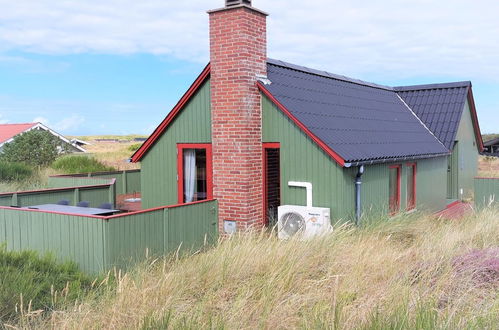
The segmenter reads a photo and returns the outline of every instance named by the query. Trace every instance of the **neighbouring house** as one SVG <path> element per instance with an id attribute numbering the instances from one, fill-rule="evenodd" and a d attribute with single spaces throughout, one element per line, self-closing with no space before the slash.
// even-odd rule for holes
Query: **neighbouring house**
<path id="1" fill-rule="evenodd" d="M 491 140 L 483 142 L 484 146 L 484 150 L 483 153 L 487 155 L 495 155 L 499 156 L 499 138 L 496 138 Z"/>
<path id="2" fill-rule="evenodd" d="M 61 143 L 60 148 L 61 151 L 64 145 L 66 151 L 77 152 L 86 152 L 86 150 L 79 145 L 69 140 L 60 134 L 49 128 L 41 123 L 37 122 L 35 123 L 7 124 L 0 124 L 0 152 L 1 152 L 3 145 L 13 141 L 15 137 L 23 133 L 33 130 L 44 130 L 49 132 L 60 140 Z"/>
<path id="3" fill-rule="evenodd" d="M 91 143 L 75 138 L 72 138 L 70 141 L 72 145 L 76 145 L 80 147 L 82 147 L 86 145 L 91 145 Z"/>
<path id="4" fill-rule="evenodd" d="M 238 228 L 266 225 L 274 218 L 277 206 L 286 204 L 305 205 L 305 193 L 303 189 L 288 186 L 288 181 L 305 181 L 313 184 L 313 206 L 330 208 L 332 221 L 354 219 L 361 215 L 395 214 L 416 209 L 435 211 L 443 209 L 452 201 L 473 196 L 473 179 L 477 173 L 477 159 L 483 147 L 470 81 L 426 85 L 390 87 L 371 83 L 268 58 L 266 52 L 266 13 L 253 7 L 250 0 L 227 0 L 224 8 L 209 11 L 210 31 L 210 62 L 172 110 L 132 157 L 132 162 L 141 162 L 141 181 L 142 207 L 147 208 L 214 198 L 218 200 L 219 230 L 224 230 L 223 221 L 236 221 Z M 356 185 L 360 192 L 360 198 L 356 198 Z"/>

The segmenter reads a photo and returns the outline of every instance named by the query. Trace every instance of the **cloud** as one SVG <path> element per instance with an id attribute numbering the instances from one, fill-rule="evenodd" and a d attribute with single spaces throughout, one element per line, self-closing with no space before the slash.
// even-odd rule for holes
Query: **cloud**
<path id="1" fill-rule="evenodd" d="M 283 0 L 265 1 L 253 1 L 254 6 L 270 13 L 268 31 L 270 56 L 353 76 L 410 78 L 424 74 L 454 77 L 484 78 L 497 81 L 499 76 L 499 43 L 494 42 L 499 34 L 496 15 L 499 10 L 499 2 L 490 0 L 475 2 L 460 0 L 433 1 L 427 0 L 397 1 L 393 0 L 369 1 L 318 0 L 313 3 L 295 0 Z M 17 49 L 33 52 L 56 54 L 89 53 L 127 54 L 148 53 L 171 56 L 189 61 L 204 62 L 208 61 L 208 16 L 204 11 L 223 6 L 223 0 L 201 0 L 189 1 L 157 0 L 139 1 L 131 0 L 85 1 L 20 0 L 14 1 L 0 0 L 0 50 Z"/>
<path id="2" fill-rule="evenodd" d="M 39 122 L 43 124 L 56 131 L 63 132 L 74 130 L 78 129 L 86 120 L 80 115 L 74 114 L 72 116 L 64 118 L 53 123 L 46 118 L 42 117 L 35 117 L 32 122 Z"/>

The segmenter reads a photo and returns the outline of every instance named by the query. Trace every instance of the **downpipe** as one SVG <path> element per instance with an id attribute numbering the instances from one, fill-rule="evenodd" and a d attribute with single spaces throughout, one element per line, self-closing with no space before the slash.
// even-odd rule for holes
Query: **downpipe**
<path id="1" fill-rule="evenodd" d="M 358 169 L 357 174 L 355 180 L 355 222 L 357 226 L 360 225 L 361 213 L 362 204 L 361 203 L 361 194 L 362 176 L 364 172 L 364 165 L 362 165 L 358 167 Z"/>

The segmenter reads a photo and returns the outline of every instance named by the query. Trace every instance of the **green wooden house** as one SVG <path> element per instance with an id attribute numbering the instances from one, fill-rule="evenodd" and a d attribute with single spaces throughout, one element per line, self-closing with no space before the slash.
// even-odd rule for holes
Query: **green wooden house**
<path id="1" fill-rule="evenodd" d="M 353 220 L 363 215 L 391 215 L 416 209 L 431 211 L 442 210 L 453 201 L 473 196 L 473 179 L 476 175 L 478 154 L 483 148 L 470 81 L 462 82 L 393 87 L 370 83 L 267 58 L 266 51 L 266 13 L 251 6 L 251 1 L 226 1 L 225 7 L 210 11 L 210 62 L 173 109 L 133 156 L 132 161 L 141 163 L 142 203 L 145 208 L 216 198 L 219 204 L 219 227 L 223 228 L 223 221 L 236 221 L 240 227 L 267 224 L 278 205 L 305 205 L 305 190 L 287 185 L 288 181 L 305 181 L 313 184 L 313 206 L 330 208 L 332 221 Z"/>

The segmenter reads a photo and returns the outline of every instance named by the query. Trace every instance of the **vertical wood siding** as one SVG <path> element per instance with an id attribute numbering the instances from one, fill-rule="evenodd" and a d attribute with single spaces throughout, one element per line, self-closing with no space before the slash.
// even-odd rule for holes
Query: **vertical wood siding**
<path id="1" fill-rule="evenodd" d="M 116 193 L 119 194 L 127 194 L 136 192 L 140 192 L 141 186 L 140 181 L 141 175 L 140 170 L 128 170 L 124 171 L 99 172 L 89 173 L 58 176 L 51 176 L 48 180 L 48 187 L 53 188 L 70 187 L 92 185 L 108 183 L 110 180 L 115 179 Z"/>
<path id="2" fill-rule="evenodd" d="M 165 205 L 177 203 L 177 143 L 211 143 L 210 84 L 209 80 L 204 83 L 155 144 L 141 161 L 141 186 L 142 204 L 143 208 L 150 208 Z"/>
<path id="3" fill-rule="evenodd" d="M 90 186 L 104 184 L 109 184 L 111 180 L 102 178 L 81 177 L 61 176 L 52 176 L 48 178 L 48 185 L 47 183 L 48 188 L 66 188 L 80 186 Z"/>
<path id="4" fill-rule="evenodd" d="M 217 213 L 217 201 L 212 200 L 203 202 L 172 207 L 167 207 L 113 217 L 93 217 L 70 215 L 6 208 L 0 208 L 0 244 L 6 243 L 8 250 L 34 250 L 42 253 L 51 252 L 61 261 L 73 260 L 85 271 L 91 273 L 98 273 L 114 267 L 125 269 L 131 264 L 144 259 L 147 251 L 149 256 L 157 256 L 176 251 L 180 246 L 182 251 L 198 249 L 206 244 L 214 244 L 218 238 Z"/>
<path id="5" fill-rule="evenodd" d="M 468 101 L 466 101 L 459 126 L 456 139 L 458 142 L 458 190 L 463 188 L 463 197 L 468 198 L 473 196 L 474 184 L 474 177 L 476 177 L 478 172 L 478 152 L 470 109 Z"/>
<path id="6" fill-rule="evenodd" d="M 103 271 L 105 266 L 104 253 L 104 222 L 100 219 L 41 212 L 10 209 L 0 209 L 0 243 L 6 243 L 8 250 L 33 250 L 43 253 L 51 252 L 61 261 L 73 260 L 84 270 L 90 273 L 97 273 Z"/>
<path id="7" fill-rule="evenodd" d="M 475 204 L 476 208 L 480 209 L 485 207 L 489 205 L 499 206 L 499 178 L 475 178 L 474 181 Z"/>
<path id="8" fill-rule="evenodd" d="M 44 204 L 54 204 L 63 199 L 69 200 L 71 205 L 75 205 L 80 201 L 89 201 L 92 206 L 96 207 L 106 202 L 114 204 L 115 202 L 115 197 L 114 184 L 106 184 L 106 185 L 82 187 L 61 188 L 35 191 L 30 191 L 11 193 L 0 193 L 0 206 L 12 206 L 23 207 Z"/>

